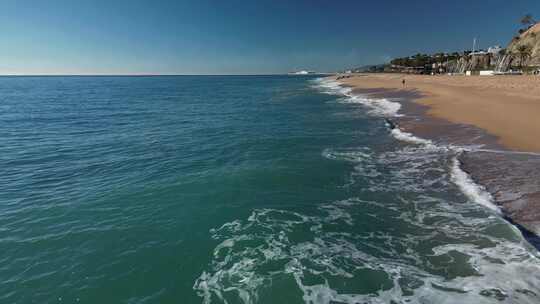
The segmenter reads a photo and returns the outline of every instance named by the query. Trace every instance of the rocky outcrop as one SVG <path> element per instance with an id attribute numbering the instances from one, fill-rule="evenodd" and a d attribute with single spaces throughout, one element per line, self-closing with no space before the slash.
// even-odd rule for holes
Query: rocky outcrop
<path id="1" fill-rule="evenodd" d="M 469 70 L 488 70 L 491 66 L 496 65 L 496 63 L 491 53 L 486 53 L 484 54 L 464 55 L 460 57 L 456 60 L 449 63 L 448 66 L 448 72 L 457 73 L 463 73 Z"/>
<path id="2" fill-rule="evenodd" d="M 478 69 L 489 69 L 491 63 L 491 59 L 492 55 L 488 53 L 489 54 L 477 55 L 473 55 L 471 59 L 471 63 L 473 67 L 473 69 L 477 70 Z"/>
<path id="3" fill-rule="evenodd" d="M 510 43 L 507 48 L 507 53 L 515 54 L 519 53 L 518 48 L 522 45 L 528 45 L 531 49 L 531 56 L 522 65 L 540 66 L 540 23 L 538 23 L 531 27 L 520 35 L 515 37 Z M 515 57 L 518 57 L 514 62 L 519 64 L 519 56 Z"/>

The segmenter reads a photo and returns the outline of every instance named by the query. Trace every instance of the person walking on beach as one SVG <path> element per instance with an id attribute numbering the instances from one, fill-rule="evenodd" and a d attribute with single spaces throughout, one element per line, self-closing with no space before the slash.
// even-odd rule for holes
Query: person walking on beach
<path id="1" fill-rule="evenodd" d="M 406 82 L 404 78 L 402 81 L 402 86 L 405 87 L 405 84 Z"/>

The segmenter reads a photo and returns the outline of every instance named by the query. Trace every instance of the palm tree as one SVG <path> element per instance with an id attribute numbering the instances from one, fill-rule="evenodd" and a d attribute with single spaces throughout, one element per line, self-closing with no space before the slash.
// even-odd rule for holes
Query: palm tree
<path id="1" fill-rule="evenodd" d="M 519 56 L 520 62 L 520 69 L 524 68 L 523 67 L 523 64 L 527 59 L 531 57 L 532 53 L 532 48 L 528 45 L 522 44 L 517 47 L 517 55 Z"/>

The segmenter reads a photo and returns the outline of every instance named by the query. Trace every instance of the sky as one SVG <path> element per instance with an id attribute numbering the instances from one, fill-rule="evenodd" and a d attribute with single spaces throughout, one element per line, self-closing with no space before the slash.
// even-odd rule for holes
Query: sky
<path id="1" fill-rule="evenodd" d="M 458 51 L 472 48 L 472 39 L 477 36 L 481 48 L 496 45 L 505 46 L 520 27 L 519 19 L 528 12 L 540 19 L 540 0 L 455 0 L 447 1 L 425 0 L 376 0 L 297 1 L 265 0 L 256 1 L 220 0 L 20 0 L 0 0 L 0 74 L 266 74 L 272 74 L 304 69 L 326 72 L 367 65 L 387 62 L 390 58 L 414 54 L 419 52 Z"/>

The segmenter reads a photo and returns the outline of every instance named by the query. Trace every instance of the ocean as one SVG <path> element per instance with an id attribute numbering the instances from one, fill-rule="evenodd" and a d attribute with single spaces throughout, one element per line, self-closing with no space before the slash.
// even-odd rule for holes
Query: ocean
<path id="1" fill-rule="evenodd" d="M 393 128 L 385 119 L 402 115 L 399 101 L 359 96 L 333 82 L 312 76 L 187 76 L 109 77 L 0 77 L 0 303 L 393 303 L 540 303 L 540 254 L 523 237 L 520 231 L 503 218 L 490 195 L 461 168 L 458 156 L 463 147 L 444 146 Z"/>

